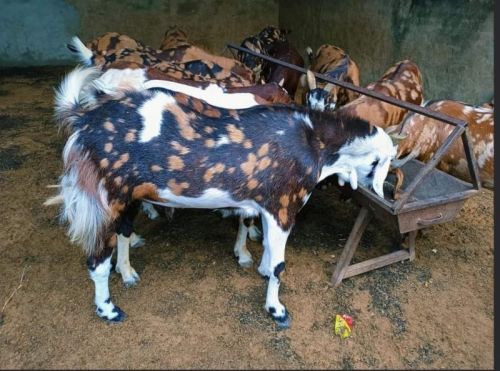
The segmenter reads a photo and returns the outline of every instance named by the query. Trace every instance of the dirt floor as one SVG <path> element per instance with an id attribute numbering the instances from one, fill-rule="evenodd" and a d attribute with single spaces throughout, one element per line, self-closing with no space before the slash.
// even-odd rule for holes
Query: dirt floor
<path id="1" fill-rule="evenodd" d="M 93 285 L 88 276 L 82 251 L 69 243 L 63 227 L 57 223 L 58 209 L 41 205 L 55 191 L 46 185 L 56 183 L 61 171 L 61 153 L 65 138 L 56 129 L 52 119 L 53 91 L 65 68 L 4 72 L 0 77 L 0 198 L 3 208 L 0 226 L 0 309 L 19 283 L 22 272 L 26 270 L 22 285 L 7 304 L 0 322 L 0 368 L 416 368 L 493 368 L 493 193 L 485 190 L 468 202 L 455 221 L 430 228 L 417 238 L 416 261 L 397 264 L 346 280 L 336 289 L 329 286 L 331 272 L 354 222 L 358 207 L 352 203 L 340 202 L 334 189 L 316 191 L 302 212 L 287 245 L 287 263 L 280 296 L 293 316 L 291 329 L 279 331 L 264 309 L 266 282 L 255 269 L 240 268 L 232 253 L 236 232 L 236 222 L 211 211 L 177 210 L 172 221 L 163 219 L 152 221 L 141 214 L 135 228 L 148 241 L 145 247 L 131 251 L 131 263 L 141 276 L 140 284 L 127 290 L 116 273 L 112 274 L 110 286 L 114 302 L 129 315 L 124 324 L 112 325 L 103 322 L 94 314 Z M 386 227 L 375 220 L 370 226 L 354 259 L 360 259 L 389 251 L 392 244 Z M 332 321 L 337 313 L 350 315 L 355 319 L 352 337 L 343 340 L 333 334 Z M 255 261 L 260 260 L 261 246 L 254 242 L 248 242 Z"/>

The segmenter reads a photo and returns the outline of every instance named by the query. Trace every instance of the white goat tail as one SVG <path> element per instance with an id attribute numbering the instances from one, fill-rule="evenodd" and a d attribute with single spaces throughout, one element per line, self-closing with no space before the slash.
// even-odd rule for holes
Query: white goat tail
<path id="1" fill-rule="evenodd" d="M 81 40 L 76 36 L 73 36 L 70 42 L 66 45 L 67 47 L 71 52 L 76 54 L 80 62 L 87 66 L 91 66 L 92 64 L 92 60 L 93 54 L 91 50 L 85 46 Z"/>
<path id="2" fill-rule="evenodd" d="M 55 100 L 55 108 L 56 120 L 59 122 L 60 128 L 67 129 L 71 128 L 78 115 L 81 108 L 90 102 L 92 93 L 87 90 L 91 89 L 93 91 L 95 88 L 92 83 L 101 73 L 94 67 L 77 67 L 66 76 L 56 91 Z"/>
<path id="3" fill-rule="evenodd" d="M 68 140 L 64 149 L 64 160 L 65 172 L 61 179 L 60 193 L 46 201 L 46 205 L 62 203 L 61 221 L 69 223 L 68 234 L 72 242 L 76 243 L 82 246 L 87 256 L 97 255 L 104 247 L 106 240 L 109 236 L 110 228 L 113 219 L 107 198 L 108 194 L 104 186 L 104 182 L 95 163 L 89 157 L 87 153 L 83 153 L 78 141 L 78 130 Z"/>

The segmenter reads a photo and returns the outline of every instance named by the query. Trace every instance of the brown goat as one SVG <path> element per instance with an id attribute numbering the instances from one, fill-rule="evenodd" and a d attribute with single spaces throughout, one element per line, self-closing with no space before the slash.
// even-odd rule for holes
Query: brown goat
<path id="1" fill-rule="evenodd" d="M 328 44 L 325 44 L 319 47 L 314 58 L 310 48 L 307 49 L 310 62 L 310 70 L 317 73 L 325 74 L 332 78 L 351 83 L 357 86 L 360 84 L 360 74 L 358 65 L 350 57 L 344 50 L 336 46 Z M 332 110 L 349 102 L 355 99 L 359 96 L 357 93 L 330 83 L 320 82 L 307 78 L 307 82 L 308 86 L 306 86 L 306 76 L 302 75 L 300 83 L 301 87 L 301 93 L 300 97 L 296 95 L 297 103 L 300 104 L 305 101 L 307 105 L 314 109 L 321 110 Z M 306 93 L 309 88 L 309 92 Z"/>
<path id="2" fill-rule="evenodd" d="M 397 63 L 393 66 L 377 81 L 369 84 L 366 88 L 400 100 L 419 105 L 423 102 L 423 86 L 422 77 L 419 69 L 416 64 L 408 60 L 404 60 Z M 364 95 L 340 108 L 343 111 L 357 117 L 365 119 L 369 119 L 376 125 L 383 128 L 398 124 L 402 121 L 407 110 L 391 104 Z"/>
<path id="3" fill-rule="evenodd" d="M 426 107 L 433 110 L 467 122 L 473 151 L 477 160 L 481 182 L 484 187 L 493 189 L 494 181 L 494 109 L 483 106 L 476 107 L 461 102 L 449 100 L 439 100 L 426 103 Z M 452 126 L 419 114 L 410 113 L 400 125 L 398 130 L 401 135 L 408 135 L 398 145 L 398 157 L 408 155 L 404 162 L 414 157 L 426 163 L 433 155 L 453 130 Z M 438 168 L 459 178 L 466 181 L 471 181 L 462 141 L 458 138 L 441 159 Z"/>

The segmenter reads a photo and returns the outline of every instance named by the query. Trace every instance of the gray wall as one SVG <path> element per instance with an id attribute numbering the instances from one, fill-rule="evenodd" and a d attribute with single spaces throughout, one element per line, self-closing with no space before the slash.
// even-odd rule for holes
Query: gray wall
<path id="1" fill-rule="evenodd" d="M 77 35 L 85 42 L 109 31 L 124 33 L 151 46 L 159 46 L 168 26 L 176 24 L 181 26 L 196 45 L 202 46 L 215 53 L 221 53 L 227 42 L 239 42 L 248 35 L 256 33 L 269 24 L 278 25 L 278 0 L 0 0 L 0 66 L 21 66 L 75 63 L 65 45 L 72 35 Z"/>
<path id="2" fill-rule="evenodd" d="M 304 48 L 309 45 L 315 51 L 322 44 L 327 43 L 336 45 L 346 50 L 360 66 L 362 84 L 365 85 L 379 78 L 385 70 L 398 61 L 407 58 L 413 60 L 421 69 L 424 79 L 424 89 L 425 99 L 451 98 L 477 104 L 490 100 L 493 94 L 493 0 L 318 0 L 306 2 L 299 0 L 280 0 L 280 27 L 291 28 L 290 38 L 304 56 Z"/>

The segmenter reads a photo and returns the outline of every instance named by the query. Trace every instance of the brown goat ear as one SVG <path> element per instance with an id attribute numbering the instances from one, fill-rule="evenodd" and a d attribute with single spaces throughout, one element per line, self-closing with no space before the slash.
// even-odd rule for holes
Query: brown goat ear
<path id="1" fill-rule="evenodd" d="M 324 90 L 328 93 L 330 93 L 334 87 L 334 84 L 330 83 L 327 83 L 323 89 Z"/>
<path id="2" fill-rule="evenodd" d="M 312 71 L 308 70 L 307 71 L 307 82 L 310 90 L 316 89 L 316 80 L 314 75 Z"/>

